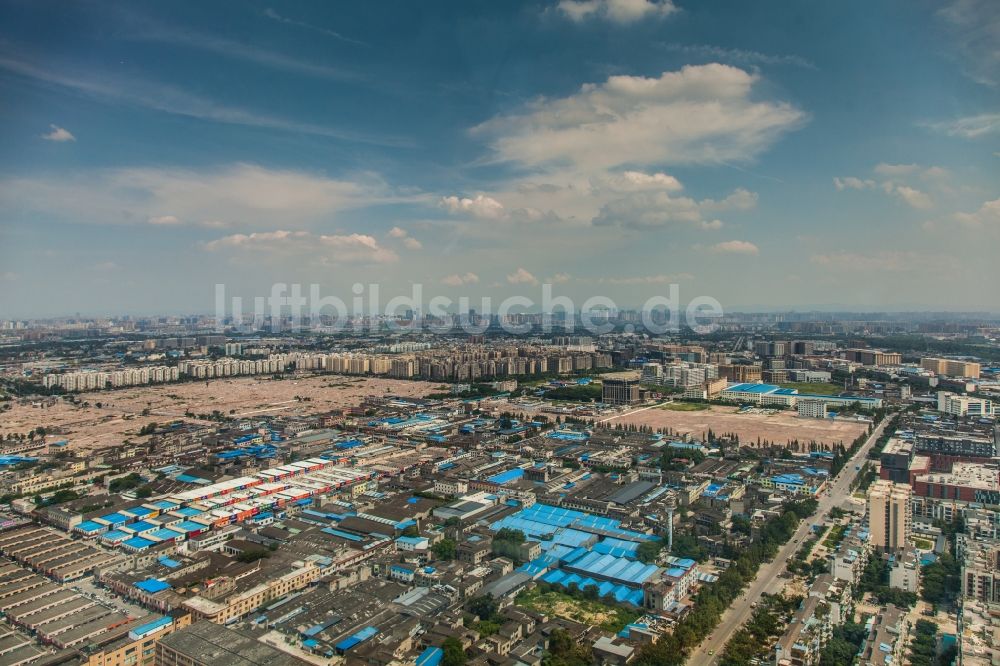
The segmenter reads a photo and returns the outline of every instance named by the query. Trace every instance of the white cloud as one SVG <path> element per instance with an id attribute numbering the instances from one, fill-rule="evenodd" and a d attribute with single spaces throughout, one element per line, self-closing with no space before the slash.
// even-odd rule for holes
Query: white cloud
<path id="1" fill-rule="evenodd" d="M 403 243 L 406 248 L 412 250 L 418 250 L 423 248 L 422 243 L 418 240 L 412 237 L 408 237 L 403 239 Z"/>
<path id="2" fill-rule="evenodd" d="M 992 134 L 1000 134 L 1000 113 L 988 113 L 964 117 L 948 121 L 935 122 L 928 124 L 931 128 L 949 135 L 969 139 L 973 139 Z"/>
<path id="3" fill-rule="evenodd" d="M 611 201 L 604 205 L 593 220 L 593 224 L 600 226 L 614 225 L 629 228 L 653 228 L 674 225 L 691 225 L 706 229 L 718 229 L 723 226 L 722 222 L 705 215 L 730 210 L 748 210 L 756 205 L 758 195 L 742 189 L 738 189 L 721 201 L 708 199 L 699 201 L 686 196 L 673 197 L 665 191 L 638 192 Z"/>
<path id="4" fill-rule="evenodd" d="M 189 225 L 219 228 L 238 224 L 243 227 L 271 227 L 278 218 L 287 226 L 304 226 L 329 221 L 330 217 L 342 211 L 378 203 L 418 200 L 416 196 L 396 196 L 377 176 L 362 173 L 354 179 L 340 180 L 298 171 L 269 169 L 251 164 L 237 164 L 223 167 L 198 170 L 147 167 L 83 171 L 65 176 L 12 178 L 0 181 L 0 198 L 23 209 L 58 216 L 67 220 L 104 224 L 172 224 L 170 217 Z"/>
<path id="5" fill-rule="evenodd" d="M 120 267 L 115 262 L 111 261 L 104 261 L 93 265 L 91 268 L 95 271 L 102 272 L 109 272 L 117 270 Z"/>
<path id="6" fill-rule="evenodd" d="M 538 279 L 524 268 L 518 268 L 514 273 L 507 275 L 506 279 L 509 284 L 531 284 L 533 285 L 538 284 Z"/>
<path id="7" fill-rule="evenodd" d="M 678 10 L 671 0 L 560 0 L 557 6 L 558 10 L 571 20 L 577 22 L 592 18 L 602 18 L 618 24 L 628 24 L 644 19 L 666 17 Z"/>
<path id="8" fill-rule="evenodd" d="M 862 179 L 854 176 L 842 177 L 835 177 L 833 181 L 836 189 L 840 191 L 849 190 L 872 190 L 877 188 L 916 209 L 929 209 L 935 204 L 929 194 L 904 182 L 917 178 L 938 186 L 949 176 L 947 170 L 934 166 L 925 168 L 918 164 L 898 164 L 880 163 L 873 168 L 874 173 L 885 178 L 880 182 L 870 179 Z"/>
<path id="9" fill-rule="evenodd" d="M 499 219 L 505 215 L 504 206 L 497 200 L 485 195 L 480 194 L 472 198 L 460 198 L 456 196 L 443 197 L 440 202 L 441 207 L 453 214 L 463 214 L 482 219 Z"/>
<path id="10" fill-rule="evenodd" d="M 162 216 L 156 216 L 148 218 L 147 222 L 152 225 L 169 226 L 181 224 L 181 220 L 177 217 L 172 215 L 166 215 Z"/>
<path id="11" fill-rule="evenodd" d="M 467 272 L 464 274 L 452 274 L 442 279 L 442 283 L 448 286 L 456 287 L 465 285 L 478 284 L 480 280 L 479 276 L 471 272 Z"/>
<path id="12" fill-rule="evenodd" d="M 913 208 L 920 209 L 927 209 L 933 207 L 933 201 L 926 193 L 908 186 L 888 183 L 883 187 L 888 192 L 892 194 Z"/>
<path id="13" fill-rule="evenodd" d="M 755 255 L 759 254 L 759 248 L 751 242 L 739 240 L 733 240 L 729 241 L 721 242 L 711 246 L 710 250 L 715 253 L 727 253 L 734 254 Z"/>
<path id="14" fill-rule="evenodd" d="M 673 176 L 659 172 L 650 174 L 639 171 L 626 171 L 620 174 L 610 174 L 599 179 L 595 179 L 597 187 L 604 187 L 617 192 L 627 192 L 653 190 L 678 191 L 683 189 L 682 184 Z"/>
<path id="15" fill-rule="evenodd" d="M 561 284 L 569 282 L 572 280 L 572 276 L 566 273 L 561 272 L 557 273 L 548 279 L 548 282 L 555 284 Z"/>
<path id="16" fill-rule="evenodd" d="M 613 76 L 599 84 L 585 84 L 577 93 L 560 99 L 540 99 L 528 105 L 521 113 L 497 117 L 473 129 L 474 134 L 489 136 L 497 159 L 534 167 L 568 165 L 593 174 L 623 166 L 711 163 L 751 159 L 772 144 L 780 135 L 803 124 L 806 114 L 786 102 L 758 101 L 752 93 L 760 77 L 735 67 L 719 64 L 691 66 L 653 78 L 638 76 Z"/>
<path id="17" fill-rule="evenodd" d="M 863 180 L 852 176 L 846 177 L 834 177 L 833 180 L 835 187 L 838 191 L 842 191 L 846 189 L 855 189 L 859 190 L 876 188 L 877 184 L 874 180 L 867 179 Z"/>
<path id="18" fill-rule="evenodd" d="M 12 282 L 20 280 L 20 274 L 12 271 L 6 271 L 0 274 L 0 281 L 5 281 Z"/>
<path id="19" fill-rule="evenodd" d="M 318 235 L 305 231 L 277 230 L 268 232 L 255 232 L 248 234 L 234 234 L 203 243 L 201 247 L 210 252 L 227 251 L 247 251 L 262 252 L 274 255 L 296 255 L 313 256 L 327 263 L 363 263 L 376 264 L 396 262 L 399 256 L 390 249 L 382 247 L 374 237 L 364 234 Z"/>
<path id="20" fill-rule="evenodd" d="M 996 225 L 996 228 L 1000 229 L 1000 198 L 994 200 L 984 202 L 979 209 L 971 213 L 960 212 L 953 215 L 954 219 L 961 224 L 972 227 L 981 227 L 989 225 Z"/>
<path id="21" fill-rule="evenodd" d="M 405 238 L 408 236 L 408 232 L 404 229 L 396 226 L 389 231 L 388 235 L 393 238 Z"/>
<path id="22" fill-rule="evenodd" d="M 54 124 L 50 124 L 51 131 L 45 134 L 41 135 L 43 139 L 56 142 L 75 142 L 76 140 L 74 135 L 67 130 Z"/>

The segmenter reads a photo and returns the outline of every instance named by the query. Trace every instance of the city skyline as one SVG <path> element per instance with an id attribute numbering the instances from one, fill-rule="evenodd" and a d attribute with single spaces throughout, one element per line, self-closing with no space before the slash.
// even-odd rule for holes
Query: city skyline
<path id="1" fill-rule="evenodd" d="M 262 3 L 153 6 L 0 3 L 0 146 L 0 312 L 7 317 L 212 312 L 216 283 L 247 298 L 266 296 L 273 282 L 315 284 L 346 299 L 353 283 L 378 283 L 387 299 L 420 282 L 429 296 L 540 296 L 542 283 L 577 301 L 603 294 L 627 309 L 678 284 L 683 299 L 712 296 L 727 310 L 784 309 L 999 311 L 1000 299 L 986 287 L 1000 279 L 993 253 L 1000 239 L 1000 58 L 996 51 L 1000 10 L 986 1 L 857 3 L 789 11 L 785 5 L 619 0 L 316 7 Z"/>

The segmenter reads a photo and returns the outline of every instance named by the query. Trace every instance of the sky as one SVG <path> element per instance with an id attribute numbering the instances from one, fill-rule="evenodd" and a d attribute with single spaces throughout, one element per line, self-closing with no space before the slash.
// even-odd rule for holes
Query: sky
<path id="1" fill-rule="evenodd" d="M 415 283 L 429 296 L 540 299 L 543 283 L 578 303 L 599 295 L 631 308 L 676 286 L 681 300 L 711 296 L 727 309 L 1000 310 L 1000 3 L 990 0 L 807 3 L 694 0 L 579 0 L 325 3 L 264 1 L 129 3 L 0 1 L 0 318 L 87 315 L 210 313 L 219 283 L 229 295 L 266 296 L 274 283 L 319 284 L 320 293 L 349 298 L 353 284 L 378 284 L 381 295 L 411 294 Z"/>

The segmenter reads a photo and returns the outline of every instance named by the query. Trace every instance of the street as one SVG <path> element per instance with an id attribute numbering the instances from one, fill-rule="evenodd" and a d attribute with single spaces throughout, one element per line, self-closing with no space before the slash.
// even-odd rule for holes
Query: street
<path id="1" fill-rule="evenodd" d="M 849 496 L 850 486 L 858 472 L 855 467 L 863 464 L 869 451 L 891 418 L 886 416 L 861 448 L 846 462 L 839 475 L 830 483 L 828 491 L 819 498 L 817 511 L 813 516 L 802 521 L 794 534 L 781 548 L 771 563 L 766 563 L 759 568 L 755 578 L 736 601 L 725 611 L 718 626 L 691 654 L 687 662 L 693 666 L 700 666 L 716 663 L 728 641 L 750 617 L 754 609 L 753 604 L 759 602 L 764 593 L 775 594 L 783 588 L 786 581 L 778 576 L 785 569 L 787 561 L 793 556 L 809 533 L 812 525 L 822 523 L 832 508 L 839 505 Z"/>

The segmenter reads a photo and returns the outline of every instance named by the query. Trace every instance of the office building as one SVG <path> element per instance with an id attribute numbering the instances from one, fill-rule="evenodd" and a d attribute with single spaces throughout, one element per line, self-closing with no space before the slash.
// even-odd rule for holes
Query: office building
<path id="1" fill-rule="evenodd" d="M 928 357 L 921 359 L 921 367 L 938 375 L 976 379 L 980 378 L 980 364 L 975 362 L 971 362 L 949 359 Z"/>
<path id="2" fill-rule="evenodd" d="M 951 393 L 952 392 L 940 391 L 937 395 L 938 402 L 937 407 L 938 411 L 956 416 L 983 417 L 990 417 L 995 414 L 994 407 L 989 399 Z"/>
<path id="3" fill-rule="evenodd" d="M 634 404 L 639 401 L 639 395 L 640 377 L 638 373 L 630 372 L 614 373 L 603 376 L 602 401 L 608 404 L 623 405 Z"/>

